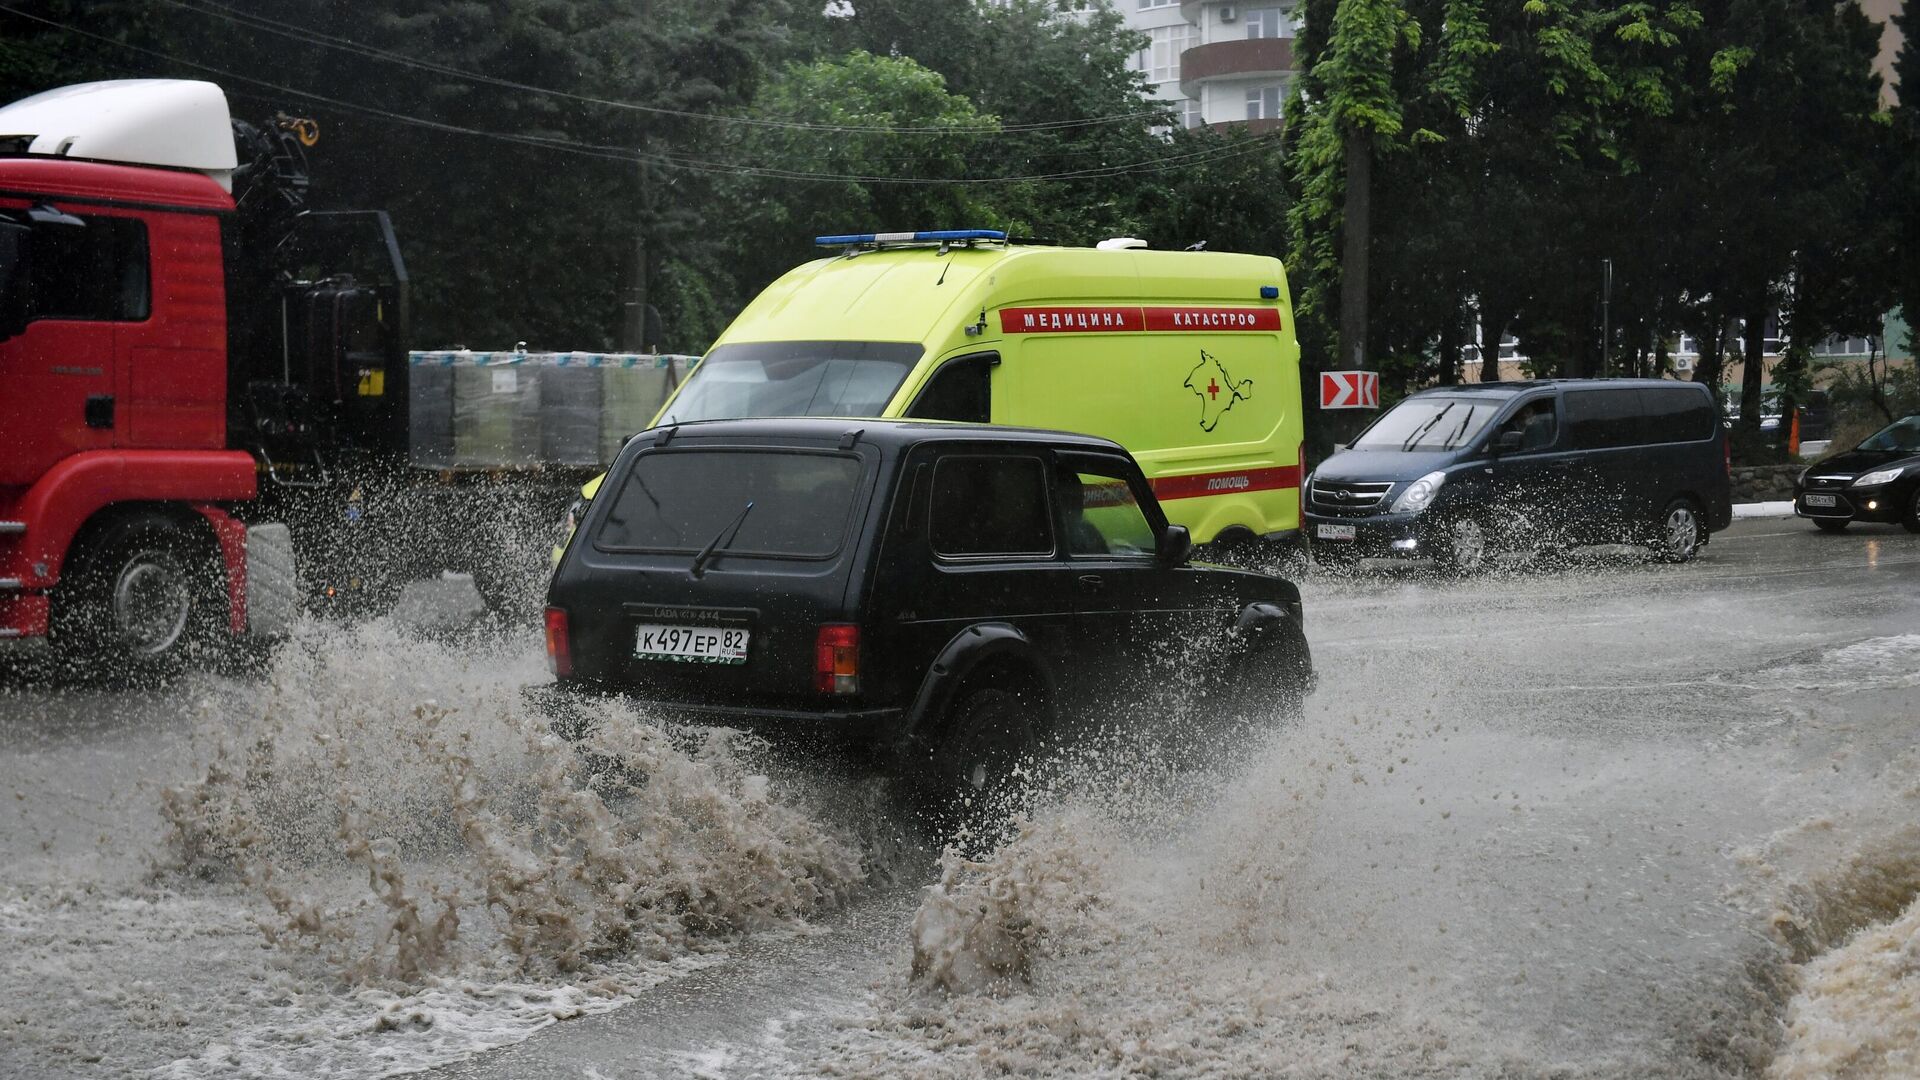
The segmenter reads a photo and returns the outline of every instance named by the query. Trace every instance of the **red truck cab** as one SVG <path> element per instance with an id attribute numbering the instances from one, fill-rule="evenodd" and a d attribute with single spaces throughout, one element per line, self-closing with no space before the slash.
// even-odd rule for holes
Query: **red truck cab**
<path id="1" fill-rule="evenodd" d="M 231 175 L 233 152 L 224 99 L 209 83 L 186 84 L 191 93 L 168 95 L 169 80 L 68 87 L 0 110 L 0 639 L 51 636 L 77 646 L 85 663 L 167 666 L 198 641 L 248 631 L 248 530 L 231 511 L 257 496 L 257 459 L 245 450 L 230 449 L 228 319 L 223 223 L 236 207 L 222 180 Z M 127 128 L 181 122 L 192 130 L 156 155 L 203 152 L 203 167 L 74 159 L 89 150 L 99 158 L 140 154 L 138 138 L 91 138 L 103 120 Z M 216 127 L 227 143 L 224 164 L 205 136 Z M 43 131 L 15 130 L 28 124 L 71 126 Z"/>

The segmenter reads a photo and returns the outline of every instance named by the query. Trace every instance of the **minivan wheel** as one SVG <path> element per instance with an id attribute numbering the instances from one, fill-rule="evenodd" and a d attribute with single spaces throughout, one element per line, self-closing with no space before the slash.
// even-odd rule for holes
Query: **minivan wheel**
<path id="1" fill-rule="evenodd" d="M 1485 527 L 1475 518 L 1462 516 L 1454 519 L 1447 524 L 1443 532 L 1440 559 L 1443 568 L 1452 573 L 1469 574 L 1477 572 L 1483 568 L 1488 557 L 1489 541 Z"/>
<path id="2" fill-rule="evenodd" d="M 1829 533 L 1839 533 L 1845 531 L 1851 523 L 1851 519 L 1817 518 L 1812 519 L 1816 527 L 1821 531 Z"/>
<path id="3" fill-rule="evenodd" d="M 1656 544 L 1660 558 L 1669 562 L 1680 563 L 1688 561 L 1697 554 L 1702 542 L 1702 530 L 1698 512 L 1691 500 L 1676 498 L 1668 503 L 1661 515 Z"/>

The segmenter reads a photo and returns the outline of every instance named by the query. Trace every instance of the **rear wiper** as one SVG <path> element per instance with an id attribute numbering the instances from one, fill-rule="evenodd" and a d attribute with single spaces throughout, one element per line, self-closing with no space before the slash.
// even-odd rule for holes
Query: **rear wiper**
<path id="1" fill-rule="evenodd" d="M 724 549 L 722 542 L 724 537 L 727 545 L 731 544 L 733 538 L 754 506 L 754 502 L 750 500 L 734 519 L 720 530 L 694 558 L 690 566 L 690 574 L 698 579 L 702 574 L 706 565 L 713 556 Z"/>

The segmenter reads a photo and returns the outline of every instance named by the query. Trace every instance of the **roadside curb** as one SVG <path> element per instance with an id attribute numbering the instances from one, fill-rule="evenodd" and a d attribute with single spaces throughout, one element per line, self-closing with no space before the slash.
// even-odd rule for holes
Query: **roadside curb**
<path id="1" fill-rule="evenodd" d="M 1733 519 L 1766 518 L 1785 518 L 1794 516 L 1794 503 L 1790 500 L 1735 504 L 1731 507 Z"/>

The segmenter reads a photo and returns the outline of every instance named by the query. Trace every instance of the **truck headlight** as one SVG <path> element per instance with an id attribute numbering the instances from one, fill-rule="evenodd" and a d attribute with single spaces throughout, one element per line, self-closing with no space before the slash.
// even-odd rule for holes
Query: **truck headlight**
<path id="1" fill-rule="evenodd" d="M 1900 476 L 1903 471 L 1903 467 L 1895 467 L 1887 469 L 1877 470 L 1860 475 L 1852 482 L 1851 487 L 1864 487 L 1875 486 L 1891 482 Z"/>
<path id="2" fill-rule="evenodd" d="M 1396 499 L 1392 506 L 1392 513 L 1416 513 L 1425 509 L 1431 502 L 1446 480 L 1445 471 L 1435 471 L 1421 477 L 1406 488 Z"/>

